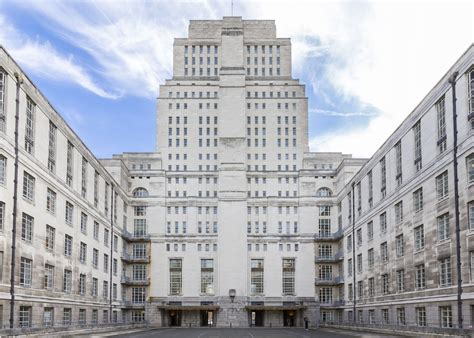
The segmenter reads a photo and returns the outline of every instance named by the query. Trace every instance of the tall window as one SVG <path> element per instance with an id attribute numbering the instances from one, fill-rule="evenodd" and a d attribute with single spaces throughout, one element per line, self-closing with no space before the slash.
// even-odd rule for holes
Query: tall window
<path id="1" fill-rule="evenodd" d="M 72 271 L 65 269 L 63 275 L 63 292 L 68 293 L 70 293 L 72 289 Z"/>
<path id="2" fill-rule="evenodd" d="M 87 244 L 86 244 L 82 242 L 80 244 L 80 255 L 79 259 L 81 263 L 85 263 L 87 258 Z"/>
<path id="3" fill-rule="evenodd" d="M 467 173 L 468 184 L 469 183 L 474 183 L 474 154 L 470 154 L 470 155 L 466 157 Z"/>
<path id="4" fill-rule="evenodd" d="M 145 297 L 146 291 L 144 287 L 133 287 L 132 290 L 132 303 L 138 304 L 146 302 L 145 301 Z"/>
<path id="5" fill-rule="evenodd" d="M 443 153 L 446 149 L 447 139 L 446 132 L 446 128 L 445 105 L 445 100 L 444 96 L 434 105 L 436 106 L 437 116 L 438 136 L 437 145 L 439 153 Z"/>
<path id="6" fill-rule="evenodd" d="M 5 132 L 6 128 L 6 119 L 5 104 L 6 82 L 7 76 L 5 72 L 1 69 L 0 70 L 0 132 Z"/>
<path id="7" fill-rule="evenodd" d="M 394 209 L 395 207 L 395 223 L 398 224 L 402 222 L 403 220 L 403 201 L 399 201 L 399 202 L 395 204 Z"/>
<path id="8" fill-rule="evenodd" d="M 45 265 L 45 269 L 44 284 L 44 288 L 49 290 L 53 289 L 54 285 L 54 266 L 46 264 Z"/>
<path id="9" fill-rule="evenodd" d="M 5 214 L 6 212 L 5 207 L 5 203 L 0 201 L 0 231 L 2 231 L 4 230 L 5 222 Z"/>
<path id="10" fill-rule="evenodd" d="M 87 173 L 88 161 L 84 158 L 86 157 L 82 157 L 81 174 L 81 196 L 84 198 L 86 198 L 87 194 Z"/>
<path id="11" fill-rule="evenodd" d="M 79 294 L 84 295 L 86 291 L 86 275 L 84 274 L 80 274 L 79 283 Z"/>
<path id="12" fill-rule="evenodd" d="M 372 171 L 369 171 L 367 175 L 368 181 L 368 202 L 369 208 L 372 208 L 373 206 L 373 178 Z"/>
<path id="13" fill-rule="evenodd" d="M 0 184 L 5 186 L 6 178 L 7 160 L 5 156 L 1 155 L 0 156 Z"/>
<path id="14" fill-rule="evenodd" d="M 56 209 L 56 192 L 48 188 L 47 187 L 47 192 L 46 207 L 47 211 L 48 211 L 54 214 Z"/>
<path id="15" fill-rule="evenodd" d="M 387 274 L 382 274 L 382 294 L 388 294 L 389 292 L 389 275 Z"/>
<path id="16" fill-rule="evenodd" d="M 415 213 L 419 212 L 423 210 L 423 189 L 421 186 L 420 188 L 413 192 L 413 205 L 414 211 Z"/>
<path id="17" fill-rule="evenodd" d="M 54 172 L 55 172 L 56 164 L 56 140 L 57 128 L 54 124 L 54 123 L 50 121 L 49 124 L 49 133 L 48 154 L 48 167 L 49 171 Z"/>
<path id="18" fill-rule="evenodd" d="M 359 217 L 361 215 L 362 207 L 362 199 L 361 186 L 361 182 L 358 182 L 356 186 L 357 196 L 357 207 Z"/>
<path id="19" fill-rule="evenodd" d="M 414 159 L 415 168 L 417 172 L 422 169 L 422 154 L 421 133 L 421 120 L 420 120 L 414 125 L 413 129 L 414 137 L 414 145 L 415 145 L 414 149 L 415 161 Z"/>
<path id="20" fill-rule="evenodd" d="M 451 306 L 442 306 L 438 308 L 440 313 L 439 315 L 440 319 L 440 326 L 443 328 L 451 328 L 453 327 L 453 323 L 452 312 Z"/>
<path id="21" fill-rule="evenodd" d="M 372 268 L 374 265 L 374 249 L 372 248 L 368 250 L 368 264 L 369 268 Z"/>
<path id="22" fill-rule="evenodd" d="M 69 225 L 72 225 L 73 221 L 74 207 L 70 202 L 66 201 L 65 212 L 65 223 Z"/>
<path id="23" fill-rule="evenodd" d="M 400 292 L 404 292 L 405 288 L 405 272 L 402 268 L 402 270 L 398 270 L 396 273 L 397 279 L 396 278 L 397 286 L 397 291 Z"/>
<path id="24" fill-rule="evenodd" d="M 36 107 L 33 101 L 28 97 L 27 98 L 26 114 L 25 131 L 25 149 L 28 153 L 32 154 L 34 150 L 34 146 L 35 130 L 34 126 L 35 120 L 35 111 Z"/>
<path id="25" fill-rule="evenodd" d="M 381 234 L 383 234 L 387 232 L 387 215 L 385 211 L 384 213 L 380 214 L 379 218 L 380 224 L 380 230 Z"/>
<path id="26" fill-rule="evenodd" d="M 373 239 L 374 234 L 374 230 L 373 221 L 371 221 L 367 223 L 367 240 L 370 241 Z"/>
<path id="27" fill-rule="evenodd" d="M 381 177 L 381 198 L 384 198 L 386 195 L 386 160 L 384 156 L 380 161 Z"/>
<path id="28" fill-rule="evenodd" d="M 448 195 L 448 172 L 446 171 L 436 177 L 436 187 L 437 197 L 438 201 L 443 199 L 447 197 Z"/>
<path id="29" fill-rule="evenodd" d="M 401 326 L 406 325 L 406 319 L 405 312 L 405 308 L 397 308 L 397 324 Z"/>
<path id="30" fill-rule="evenodd" d="M 416 289 L 423 289 L 426 287 L 425 272 L 425 268 L 424 264 L 420 264 L 422 265 L 417 265 L 415 268 L 415 285 Z"/>
<path id="31" fill-rule="evenodd" d="M 98 208 L 99 198 L 99 194 L 98 190 L 99 182 L 99 174 L 96 170 L 94 173 L 94 207 Z"/>
<path id="32" fill-rule="evenodd" d="M 417 326 L 424 327 L 427 325 L 426 314 L 426 308 L 424 307 L 417 307 L 415 308 L 416 316 L 416 322 Z"/>
<path id="33" fill-rule="evenodd" d="M 474 69 L 469 70 L 468 90 L 469 110 L 468 112 L 470 121 L 471 129 L 474 129 L 474 121 L 473 117 L 474 113 Z"/>
<path id="34" fill-rule="evenodd" d="M 214 294 L 214 285 L 213 287 L 214 281 L 214 263 L 213 259 L 201 259 L 201 294 L 205 294 L 210 295 Z"/>
<path id="35" fill-rule="evenodd" d="M 30 243 L 32 242 L 33 235 L 33 231 L 34 219 L 33 217 L 23 212 L 22 216 L 22 220 L 21 239 L 24 241 Z"/>
<path id="36" fill-rule="evenodd" d="M 55 249 L 54 248 L 55 242 L 55 228 L 52 227 L 48 225 L 46 225 L 46 230 L 45 245 L 46 249 L 51 250 Z"/>
<path id="37" fill-rule="evenodd" d="M 319 302 L 321 303 L 328 304 L 332 303 L 333 299 L 332 294 L 332 288 L 328 287 L 321 287 L 319 291 Z"/>
<path id="38" fill-rule="evenodd" d="M 21 257 L 20 266 L 20 285 L 24 287 L 31 287 L 32 279 L 32 260 L 24 257 Z"/>
<path id="39" fill-rule="evenodd" d="M 68 326 L 72 324 L 72 309 L 70 308 L 64 308 L 63 311 L 63 325 Z"/>
<path id="40" fill-rule="evenodd" d="M 67 255 L 69 258 L 72 254 L 72 248 L 73 240 L 72 236 L 66 234 L 65 236 L 64 253 L 66 257 Z"/>
<path id="41" fill-rule="evenodd" d="M 182 292 L 182 260 L 180 259 L 170 259 L 170 294 L 173 295 L 180 295 Z"/>
<path id="42" fill-rule="evenodd" d="M 73 180 L 73 176 L 74 156 L 74 147 L 72 143 L 68 141 L 67 146 L 66 168 L 66 182 L 68 186 L 72 187 Z"/>
<path id="43" fill-rule="evenodd" d="M 20 306 L 18 322 L 19 327 L 23 328 L 30 327 L 31 325 L 31 315 L 32 310 L 31 306 Z"/>
<path id="44" fill-rule="evenodd" d="M 387 242 L 385 242 L 380 245 L 381 255 L 381 261 L 383 262 L 387 262 L 389 258 L 388 255 L 388 247 Z"/>
<path id="45" fill-rule="evenodd" d="M 439 278 L 440 286 L 450 286 L 452 282 L 451 267 L 451 259 L 449 258 L 444 258 L 439 261 Z"/>
<path id="46" fill-rule="evenodd" d="M 23 197 L 30 201 L 34 201 L 35 182 L 35 178 L 31 175 L 25 171 L 24 170 L 23 185 Z"/>
<path id="47" fill-rule="evenodd" d="M 422 225 L 420 225 L 414 228 L 414 248 L 415 252 L 423 250 L 425 245 L 424 232 L 424 226 Z"/>
<path id="48" fill-rule="evenodd" d="M 402 183 L 402 152 L 401 141 L 399 141 L 395 146 L 395 150 L 396 170 L 396 178 L 397 186 L 400 186 Z"/>
<path id="49" fill-rule="evenodd" d="M 264 292 L 264 261 L 261 259 L 252 259 L 251 262 L 251 293 L 254 294 L 263 294 Z"/>
<path id="50" fill-rule="evenodd" d="M 438 241 L 441 241 L 446 240 L 450 238 L 449 214 L 447 213 L 437 217 L 437 227 Z"/>
<path id="51" fill-rule="evenodd" d="M 404 256 L 404 239 L 403 234 L 396 236 L 396 253 L 397 257 L 401 257 Z"/>
<path id="52" fill-rule="evenodd" d="M 295 259 L 283 259 L 282 268 L 283 272 L 282 277 L 282 287 L 283 295 L 294 295 L 295 293 Z"/>

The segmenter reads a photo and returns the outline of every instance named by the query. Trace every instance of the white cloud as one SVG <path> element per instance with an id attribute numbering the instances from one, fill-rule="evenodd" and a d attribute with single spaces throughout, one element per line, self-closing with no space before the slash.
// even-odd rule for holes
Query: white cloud
<path id="1" fill-rule="evenodd" d="M 83 67 L 76 63 L 72 55 L 67 56 L 63 56 L 51 46 L 49 42 L 44 42 L 34 41 L 26 37 L 19 32 L 2 16 L 0 16 L 0 25 L 2 28 L 0 31 L 0 42 L 5 45 L 8 51 L 20 65 L 33 72 L 39 76 L 57 81 L 66 82 L 73 82 L 82 87 L 102 97 L 109 98 L 116 98 L 116 95 L 106 91 L 96 84 L 92 78 Z"/>

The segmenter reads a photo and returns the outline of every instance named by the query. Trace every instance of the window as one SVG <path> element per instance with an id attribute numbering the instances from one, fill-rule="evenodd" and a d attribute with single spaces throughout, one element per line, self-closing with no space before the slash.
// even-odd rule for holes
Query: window
<path id="1" fill-rule="evenodd" d="M 85 263 L 87 258 L 87 245 L 85 243 L 81 242 L 80 245 L 80 255 L 79 259 L 81 263 Z"/>
<path id="2" fill-rule="evenodd" d="M 54 322 L 54 308 L 52 307 L 46 307 L 44 308 L 43 317 L 43 324 L 45 327 L 52 326 Z"/>
<path id="3" fill-rule="evenodd" d="M 403 221 L 403 201 L 399 201 L 401 202 L 396 203 L 394 207 L 395 209 L 395 223 L 399 224 L 400 223 Z"/>
<path id="4" fill-rule="evenodd" d="M 358 254 L 357 257 L 357 272 L 360 273 L 362 272 L 362 254 Z"/>
<path id="5" fill-rule="evenodd" d="M 99 223 L 95 221 L 94 220 L 93 227 L 93 236 L 95 240 L 98 240 L 99 238 Z"/>
<path id="6" fill-rule="evenodd" d="M 360 228 L 356 230 L 358 231 L 356 233 L 357 237 L 357 245 L 360 246 L 362 245 L 362 229 Z"/>
<path id="7" fill-rule="evenodd" d="M 94 196 L 94 207 L 96 207 L 97 209 L 99 202 L 99 194 L 98 190 L 99 184 L 99 174 L 96 170 L 94 173 L 94 192 L 93 190 Z"/>
<path id="8" fill-rule="evenodd" d="M 6 157 L 2 155 L 0 155 L 0 183 L 1 185 L 5 185 L 6 181 L 6 177 L 7 161 Z"/>
<path id="9" fill-rule="evenodd" d="M 88 217 L 86 213 L 81 212 L 81 232 L 85 234 L 87 234 L 87 223 Z"/>
<path id="10" fill-rule="evenodd" d="M 405 310 L 405 308 L 397 308 L 397 324 L 401 326 L 406 325 Z"/>
<path id="11" fill-rule="evenodd" d="M 22 216 L 22 220 L 21 239 L 24 241 L 30 243 L 32 242 L 33 232 L 34 218 L 29 215 L 23 212 Z"/>
<path id="12" fill-rule="evenodd" d="M 441 306 L 440 308 L 439 306 L 440 318 L 440 326 L 443 328 L 451 328 L 453 327 L 453 323 L 452 312 L 451 306 Z"/>
<path id="13" fill-rule="evenodd" d="M 446 171 L 436 177 L 436 188 L 438 202 L 448 196 L 448 172 Z"/>
<path id="14" fill-rule="evenodd" d="M 372 276 L 372 278 L 369 278 L 368 283 L 368 289 L 369 297 L 373 297 L 375 294 L 375 280 Z"/>
<path id="15" fill-rule="evenodd" d="M 470 154 L 466 159 L 467 165 L 467 174 L 469 184 L 474 182 L 474 154 Z M 0 174 L 0 181 L 1 179 L 1 173 Z M 474 96 L 473 98 L 473 103 L 474 101 Z M 1 168 L 0 167 L 0 172 L 1 172 Z"/>
<path id="16" fill-rule="evenodd" d="M 295 259 L 283 259 L 282 270 L 283 268 L 282 281 L 282 289 L 283 295 L 294 295 L 295 293 Z"/>
<path id="17" fill-rule="evenodd" d="M 108 254 L 104 254 L 103 259 L 103 271 L 106 273 L 110 272 L 109 271 L 109 258 Z"/>
<path id="18" fill-rule="evenodd" d="M 402 154 L 401 141 L 399 141 L 395 146 L 396 167 L 396 178 L 397 186 L 400 186 L 402 183 Z"/>
<path id="19" fill-rule="evenodd" d="M 423 189 L 421 186 L 420 188 L 413 192 L 413 205 L 414 211 L 415 213 L 419 212 L 423 210 Z"/>
<path id="20" fill-rule="evenodd" d="M 68 293 L 70 293 L 72 289 L 72 271 L 66 269 L 64 270 L 63 279 L 63 292 Z"/>
<path id="21" fill-rule="evenodd" d="M 403 234 L 396 236 L 396 253 L 397 257 L 401 257 L 404 256 L 404 241 Z"/>
<path id="22" fill-rule="evenodd" d="M 74 147 L 71 142 L 68 141 L 67 146 L 66 168 L 66 184 L 71 187 L 72 187 L 73 180 L 73 176 L 74 156 Z"/>
<path id="23" fill-rule="evenodd" d="M 64 252 L 65 256 L 66 256 L 70 257 L 72 254 L 72 246 L 73 240 L 72 236 L 66 234 L 65 237 L 65 241 Z"/>
<path id="24" fill-rule="evenodd" d="M 397 291 L 400 292 L 404 292 L 405 288 L 405 272 L 403 269 L 397 271 L 396 274 L 397 280 L 396 278 L 397 286 Z"/>
<path id="25" fill-rule="evenodd" d="M 182 260 L 180 259 L 170 259 L 170 294 L 173 295 L 180 295 L 182 292 Z"/>
<path id="26" fill-rule="evenodd" d="M 383 309 L 381 310 L 382 318 L 382 322 L 385 324 L 389 324 L 390 320 L 389 319 L 389 310 L 387 309 Z"/>
<path id="27" fill-rule="evenodd" d="M 94 297 L 97 297 L 98 293 L 98 280 L 97 278 L 93 278 L 92 281 L 91 295 Z"/>
<path id="28" fill-rule="evenodd" d="M 418 289 L 423 289 L 426 287 L 425 276 L 425 268 L 424 264 L 420 264 L 422 265 L 417 265 L 415 268 L 415 288 Z"/>
<path id="29" fill-rule="evenodd" d="M 333 299 L 332 294 L 332 288 L 327 287 L 323 287 L 319 289 L 319 302 L 324 304 L 328 304 L 332 303 Z"/>
<path id="30" fill-rule="evenodd" d="M 86 309 L 79 309 L 79 314 L 78 321 L 79 325 L 83 325 L 86 324 Z"/>
<path id="31" fill-rule="evenodd" d="M 140 304 L 145 302 L 146 297 L 145 294 L 146 294 L 145 289 L 144 287 L 133 287 L 132 290 L 132 303 L 136 304 Z"/>
<path id="32" fill-rule="evenodd" d="M 387 231 L 387 215 L 385 211 L 384 213 L 380 214 L 379 218 L 380 222 L 380 230 L 381 234 L 385 234 Z"/>
<path id="33" fill-rule="evenodd" d="M 437 217 L 437 227 L 438 241 L 442 241 L 446 240 L 450 238 L 449 214 L 447 213 Z"/>
<path id="34" fill-rule="evenodd" d="M 147 190 L 145 188 L 139 187 L 140 188 L 136 188 L 133 192 L 133 197 L 145 197 L 149 196 L 149 194 Z"/>
<path id="35" fill-rule="evenodd" d="M 55 240 L 55 228 L 52 227 L 48 225 L 46 225 L 46 229 L 45 244 L 46 249 L 50 250 L 54 250 Z"/>
<path id="36" fill-rule="evenodd" d="M 24 170 L 23 185 L 23 197 L 30 201 L 34 201 L 35 178 L 34 177 L 25 171 Z"/>
<path id="37" fill-rule="evenodd" d="M 381 261 L 383 262 L 387 262 L 389 258 L 388 255 L 388 247 L 387 242 L 385 242 L 380 245 L 381 255 Z"/>
<path id="38" fill-rule="evenodd" d="M 437 113 L 437 127 L 438 136 L 437 145 L 439 153 L 443 153 L 446 149 L 446 138 L 447 140 L 446 131 L 445 106 L 445 100 L 444 96 L 435 104 Z"/>
<path id="39" fill-rule="evenodd" d="M 469 106 L 468 117 L 470 121 L 471 129 L 474 129 L 473 114 L 474 116 L 474 69 L 469 70 L 469 75 L 468 88 L 469 86 L 468 94 Z"/>
<path id="40" fill-rule="evenodd" d="M 46 207 L 47 211 L 48 211 L 54 214 L 56 210 L 56 192 L 55 192 L 47 187 L 47 192 Z"/>
<path id="41" fill-rule="evenodd" d="M 86 275 L 84 274 L 80 274 L 79 283 L 79 294 L 84 295 L 86 291 Z"/>
<path id="42" fill-rule="evenodd" d="M 6 210 L 5 203 L 0 201 L 0 231 L 4 231 L 5 219 Z"/>
<path id="43" fill-rule="evenodd" d="M 6 118 L 5 105 L 6 87 L 6 83 L 7 77 L 6 72 L 0 69 L 0 132 L 5 132 L 6 128 Z"/>
<path id="44" fill-rule="evenodd" d="M 65 220 L 66 224 L 71 225 L 72 225 L 73 221 L 73 217 L 74 207 L 70 202 L 66 201 L 65 214 Z"/>
<path id="45" fill-rule="evenodd" d="M 372 171 L 369 171 L 367 175 L 368 183 L 368 202 L 369 208 L 372 208 L 373 206 L 373 178 Z"/>
<path id="46" fill-rule="evenodd" d="M 319 197 L 328 197 L 332 196 L 332 192 L 329 188 L 323 187 L 319 189 L 318 189 L 316 193 L 316 196 Z"/>
<path id="47" fill-rule="evenodd" d="M 24 257 L 21 257 L 20 266 L 20 286 L 27 287 L 31 287 L 32 279 L 32 260 Z"/>
<path id="48" fill-rule="evenodd" d="M 471 251 L 470 254 L 470 273 L 471 281 L 474 281 L 474 251 Z"/>
<path id="49" fill-rule="evenodd" d="M 70 308 L 64 308 L 63 311 L 63 325 L 68 326 L 72 324 L 72 309 Z"/>
<path id="50" fill-rule="evenodd" d="M 367 223 L 367 237 L 368 241 L 371 241 L 373 239 L 374 233 L 373 221 L 371 221 Z"/>
<path id="51" fill-rule="evenodd" d="M 18 322 L 19 327 L 22 328 L 30 327 L 31 325 L 31 314 L 32 310 L 31 306 L 20 306 Z"/>
<path id="52" fill-rule="evenodd" d="M 414 125 L 413 129 L 414 137 L 414 146 L 415 144 L 414 153 L 415 159 L 414 161 L 416 173 L 422 169 L 422 155 L 421 134 L 421 120 L 420 120 Z"/>
<path id="53" fill-rule="evenodd" d="M 352 276 L 353 272 L 353 263 L 352 258 L 349 258 L 347 262 L 347 272 L 349 277 Z"/>
<path id="54" fill-rule="evenodd" d="M 44 288 L 49 290 L 53 289 L 54 285 L 54 273 L 55 269 L 54 266 L 46 264 L 45 265 L 44 285 Z"/>
<path id="55" fill-rule="evenodd" d="M 25 149 L 28 153 L 32 154 L 34 150 L 35 126 L 34 127 L 35 119 L 35 112 L 36 106 L 32 100 L 28 97 L 27 98 L 26 114 L 25 129 Z"/>
<path id="56" fill-rule="evenodd" d="M 54 173 L 55 172 L 56 162 L 56 140 L 57 128 L 50 120 L 49 125 L 49 133 L 48 154 L 48 170 Z"/>
<path id="57" fill-rule="evenodd" d="M 109 285 L 108 281 L 103 281 L 103 286 L 102 295 L 104 299 L 108 299 L 109 295 Z"/>
<path id="58" fill-rule="evenodd" d="M 380 277 L 382 277 L 382 294 L 388 294 L 389 292 L 389 276 L 388 274 L 384 274 Z"/>
<path id="59" fill-rule="evenodd" d="M 426 316 L 426 308 L 424 307 L 417 307 L 415 308 L 416 318 L 416 322 L 417 326 L 424 327 L 427 325 Z"/>
<path id="60" fill-rule="evenodd" d="M 88 161 L 84 158 L 86 157 L 82 157 L 81 174 L 81 196 L 84 198 L 86 198 L 87 194 L 87 175 Z"/>
<path id="61" fill-rule="evenodd" d="M 381 198 L 383 199 L 386 195 L 386 160 L 384 156 L 380 161 L 379 164 L 380 164 L 381 176 Z"/>
<path id="62" fill-rule="evenodd" d="M 372 248 L 368 250 L 368 264 L 369 268 L 373 267 L 374 265 L 374 249 Z"/>
<path id="63" fill-rule="evenodd" d="M 424 227 L 425 226 L 421 225 L 414 228 L 414 248 L 415 252 L 423 250 L 425 245 L 424 232 Z"/>
<path id="64" fill-rule="evenodd" d="M 447 258 L 439 260 L 439 280 L 440 286 L 450 286 L 452 282 L 451 277 L 452 279 L 451 270 L 451 260 L 450 258 Z"/>
<path id="65" fill-rule="evenodd" d="M 201 294 L 205 294 L 210 295 L 214 294 L 214 289 L 213 285 L 214 279 L 214 267 L 213 260 L 211 259 L 201 259 Z"/>

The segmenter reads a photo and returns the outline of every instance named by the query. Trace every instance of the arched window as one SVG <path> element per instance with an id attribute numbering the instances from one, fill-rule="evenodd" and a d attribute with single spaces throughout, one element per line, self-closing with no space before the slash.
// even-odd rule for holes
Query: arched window
<path id="1" fill-rule="evenodd" d="M 136 197 L 147 197 L 149 195 L 147 190 L 145 188 L 141 187 L 137 188 L 133 191 L 133 196 Z"/>
<path id="2" fill-rule="evenodd" d="M 318 189 L 316 193 L 316 196 L 319 197 L 327 197 L 332 196 L 332 192 L 329 188 L 325 187 L 321 187 L 323 188 Z"/>

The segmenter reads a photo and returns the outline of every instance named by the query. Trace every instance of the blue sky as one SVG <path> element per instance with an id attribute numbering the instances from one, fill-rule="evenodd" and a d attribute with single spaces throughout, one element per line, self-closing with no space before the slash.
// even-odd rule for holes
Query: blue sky
<path id="1" fill-rule="evenodd" d="M 278 37 L 292 37 L 293 53 L 293 76 L 305 84 L 309 102 L 309 132 L 311 149 L 315 151 L 340 151 L 358 156 L 370 156 L 474 40 L 474 5 L 470 1 L 428 2 L 297 1 L 242 1 L 234 0 L 234 14 L 247 19 L 276 19 Z M 101 158 L 127 151 L 153 151 L 155 146 L 155 127 L 156 99 L 159 84 L 172 75 L 172 51 L 173 37 L 186 37 L 188 21 L 192 19 L 217 19 L 230 14 L 230 1 L 84 1 L 0 1 L 0 42 L 19 63 L 48 99 L 95 154 Z"/>

